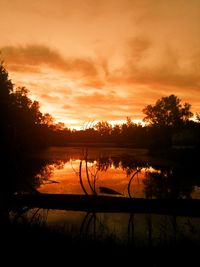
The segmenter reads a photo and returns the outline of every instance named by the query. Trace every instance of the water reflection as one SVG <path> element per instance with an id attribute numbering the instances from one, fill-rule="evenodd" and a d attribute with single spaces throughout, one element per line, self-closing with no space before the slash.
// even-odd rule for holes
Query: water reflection
<path id="1" fill-rule="evenodd" d="M 84 242 L 93 240 L 102 242 L 112 240 L 113 242 L 125 245 L 130 245 L 138 247 L 159 247 L 168 245 L 169 246 L 179 244 L 183 241 L 198 243 L 200 239 L 200 227 L 199 229 L 200 218 L 191 218 L 170 216 L 166 215 L 144 214 L 100 213 L 92 213 L 57 210 L 35 209 L 31 209 L 29 210 L 23 210 L 20 216 L 18 212 L 12 212 L 10 215 L 11 220 L 19 223 L 20 221 L 24 224 L 45 226 L 52 230 L 68 235 L 70 234 L 71 238 L 79 241 L 84 240 Z"/>
<path id="2" fill-rule="evenodd" d="M 55 158 L 42 167 L 39 173 L 34 177 L 41 182 L 37 183 L 39 191 L 45 193 L 78 194 L 106 194 L 119 195 L 127 197 L 140 198 L 200 198 L 198 173 L 195 166 L 182 166 L 178 164 L 160 163 L 147 157 L 139 151 L 132 151 L 124 149 L 111 151 L 99 150 L 78 150 L 72 150 L 70 155 L 69 148 L 65 156 L 63 149 L 60 158 L 58 150 Z"/>
<path id="3" fill-rule="evenodd" d="M 146 177 L 143 182 L 144 182 L 144 187 L 145 197 L 148 198 L 153 198 L 151 197 L 160 198 L 192 198 L 192 195 L 195 190 L 195 179 L 193 179 L 192 175 L 197 175 L 193 173 L 192 173 L 190 169 L 186 168 L 180 168 L 176 167 L 178 168 L 170 168 L 162 169 L 161 168 L 159 172 L 150 172 Z M 196 193 L 196 197 L 200 198 L 198 197 Z"/>
<path id="4" fill-rule="evenodd" d="M 76 148 L 51 148 L 34 156 L 29 163 L 24 164 L 25 177 L 31 177 L 30 182 L 39 192 L 50 193 L 73 194 L 89 194 L 122 196 L 126 197 L 137 198 L 200 198 L 200 188 L 198 170 L 195 165 L 182 165 L 177 162 L 170 162 L 158 160 L 148 156 L 144 150 L 118 149 L 96 149 L 84 150 Z M 12 221 L 26 225 L 38 224 L 46 227 L 55 229 L 62 233 L 70 234 L 71 237 L 77 239 L 91 239 L 104 241 L 110 238 L 116 242 L 133 245 L 139 247 L 151 247 L 158 246 L 173 245 L 183 240 L 195 242 L 199 243 L 200 237 L 199 218 L 179 217 L 164 215 L 149 214 L 105 213 L 92 213 L 61 210 L 55 210 L 21 207 L 9 213 Z M 26 191 L 29 189 L 24 187 L 20 189 Z"/>

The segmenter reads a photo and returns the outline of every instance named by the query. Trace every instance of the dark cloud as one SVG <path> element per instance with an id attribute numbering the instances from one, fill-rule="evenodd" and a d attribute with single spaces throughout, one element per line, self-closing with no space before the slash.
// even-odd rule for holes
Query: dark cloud
<path id="1" fill-rule="evenodd" d="M 128 51 L 127 56 L 132 59 L 130 60 L 135 62 L 135 63 L 143 59 L 144 59 L 145 56 L 147 56 L 148 51 L 151 46 L 151 42 L 149 38 L 141 36 L 137 36 L 132 38 L 128 41 L 128 48 L 127 46 Z"/>
<path id="2" fill-rule="evenodd" d="M 98 75 L 98 71 L 97 68 L 92 60 L 87 58 L 65 58 L 60 55 L 57 51 L 49 48 L 49 47 L 41 45 L 28 45 L 24 46 L 5 46 L 0 48 L 1 54 L 2 52 L 2 57 L 10 69 L 14 71 L 25 72 L 32 72 L 39 71 L 40 66 L 44 66 L 60 70 L 67 72 L 79 73 L 85 77 L 93 76 L 94 77 Z"/>

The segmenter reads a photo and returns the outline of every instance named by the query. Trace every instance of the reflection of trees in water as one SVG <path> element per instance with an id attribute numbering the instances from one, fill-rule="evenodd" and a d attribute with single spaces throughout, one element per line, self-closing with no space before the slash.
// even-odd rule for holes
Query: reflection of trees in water
<path id="1" fill-rule="evenodd" d="M 102 172 L 102 171 L 106 171 L 111 167 L 113 162 L 112 161 L 110 157 L 106 157 L 102 158 L 98 158 L 96 161 L 96 167 L 98 170 Z"/>
<path id="2" fill-rule="evenodd" d="M 155 169 L 147 168 L 145 172 L 144 187 L 145 198 L 190 198 L 195 185 L 199 185 L 198 171 L 190 166 L 174 167 L 167 167 L 151 166 Z M 131 184 L 131 180 L 135 179 L 139 170 L 143 167 L 146 167 L 146 163 L 136 162 L 134 158 L 122 156 L 124 157 L 114 157 L 87 159 L 87 157 L 82 159 L 82 163 L 88 168 L 87 172 L 86 179 L 90 179 L 92 187 L 96 193 L 95 185 L 95 181 L 98 171 L 108 171 L 110 167 L 118 168 L 122 168 L 126 173 L 129 178 L 129 185 Z M 21 186 L 19 183 L 17 188 L 25 190 L 31 189 L 26 185 L 28 184 L 36 188 L 42 183 L 50 181 L 55 169 L 62 169 L 68 160 L 49 160 L 48 161 L 34 160 L 25 161 L 19 167 L 23 169 L 21 181 Z M 87 236 L 94 239 L 99 237 L 108 235 L 112 236 L 112 231 L 101 218 L 100 214 L 91 213 L 87 213 L 80 226 L 80 236 Z M 37 209 L 29 210 L 25 208 L 17 211 L 14 220 L 16 221 L 20 221 L 24 224 L 30 224 L 38 223 L 43 225 L 46 221 L 48 226 L 48 211 Z M 159 243 L 168 242 L 169 235 L 168 231 L 170 231 L 171 238 L 170 242 L 174 244 L 177 242 L 177 233 L 179 230 L 179 226 L 175 216 L 171 218 L 169 227 L 169 220 L 160 225 L 166 231 L 160 230 L 159 234 Z M 124 227 L 127 227 L 127 240 L 128 244 L 137 245 L 138 239 L 139 224 L 137 218 L 138 214 L 130 214 L 129 218 L 123 222 Z M 155 232 L 158 228 L 153 219 L 153 215 L 150 214 L 145 216 L 145 223 L 142 221 L 145 233 L 146 243 L 149 247 L 153 246 L 156 239 Z M 188 218 L 188 224 L 187 226 L 190 232 L 195 228 Z M 25 184 L 23 179 L 27 179 Z M 133 196 L 130 189 L 130 195 Z M 79 169 L 78 176 L 81 172 Z M 196 234 L 190 233 L 194 236 Z"/>
<path id="3" fill-rule="evenodd" d="M 159 172 L 147 172 L 146 174 L 146 178 L 144 181 L 144 192 L 146 197 L 149 198 L 154 198 L 152 197 L 159 198 L 191 198 L 191 193 L 193 192 L 195 184 L 195 177 L 192 176 L 196 174 L 189 168 L 179 168 L 175 167 L 177 168 L 168 168 L 162 169 L 161 168 Z"/>
<path id="4" fill-rule="evenodd" d="M 126 172 L 127 176 L 130 176 L 134 172 L 138 169 L 136 168 L 145 167 L 146 165 L 146 163 L 136 161 L 135 158 L 133 158 L 126 156 L 127 157 L 122 157 L 120 160 L 120 165 L 122 169 Z"/>
<path id="5" fill-rule="evenodd" d="M 129 198 L 132 198 L 131 193 L 131 184 L 134 178 L 141 170 L 141 168 L 137 168 L 135 172 L 130 176 L 129 182 L 127 188 Z"/>
<path id="6" fill-rule="evenodd" d="M 56 219 L 52 225 L 52 210 L 35 208 L 31 209 L 27 208 L 18 208 L 10 214 L 11 224 L 23 226 L 23 229 L 35 230 L 39 231 L 44 229 L 47 234 L 51 235 L 52 232 L 59 235 L 62 234 L 63 237 L 73 237 L 73 242 L 87 244 L 87 241 L 96 241 L 106 245 L 119 243 L 133 247 L 144 246 L 149 248 L 168 245 L 175 245 L 182 241 L 198 241 L 199 245 L 199 240 L 198 238 L 200 234 L 199 227 L 199 220 L 188 217 L 177 217 L 174 215 L 157 215 L 149 213 L 145 214 L 133 213 L 128 214 L 112 213 L 105 213 L 86 212 L 82 214 L 77 213 L 79 219 L 74 220 L 74 212 L 73 214 L 61 211 L 57 221 Z"/>
<path id="7" fill-rule="evenodd" d="M 106 241 L 111 242 L 109 241 L 117 242 L 122 241 L 118 231 L 117 232 L 115 227 L 113 224 L 111 228 L 107 223 L 106 225 L 106 223 L 102 217 L 103 214 L 99 213 L 89 212 L 87 212 L 83 218 L 83 219 L 80 225 L 80 229 L 79 233 L 81 238 L 84 238 L 84 240 L 90 239 L 103 242 Z M 124 227 L 123 223 L 127 222 L 123 222 L 122 226 Z"/>
<path id="8" fill-rule="evenodd" d="M 83 219 L 83 220 L 80 226 L 80 234 L 81 238 L 83 235 L 84 237 L 87 236 L 91 236 L 91 233 L 94 239 L 96 238 L 96 234 L 97 228 L 96 230 L 97 224 L 96 226 L 97 222 L 97 219 L 98 221 L 96 214 L 94 213 L 87 212 Z M 100 225 L 102 226 L 101 222 Z M 90 229 L 90 233 L 89 231 Z"/>
<path id="9" fill-rule="evenodd" d="M 120 234 L 119 224 L 118 226 L 112 223 L 112 228 L 110 224 L 109 226 L 106 221 L 102 220 L 102 214 L 99 213 L 87 212 L 84 217 L 80 225 L 80 229 L 79 233 L 81 238 L 85 240 L 89 239 L 96 240 L 100 239 L 101 241 L 111 239 L 112 241 L 117 242 L 121 242 L 129 246 L 136 247 L 141 244 L 146 246 L 150 248 L 161 245 L 168 244 L 175 245 L 177 241 L 177 234 L 181 229 L 181 224 L 177 224 L 177 220 L 175 216 L 163 216 L 159 218 L 159 221 L 156 221 L 154 217 L 151 213 L 147 214 L 135 214 L 131 213 L 124 217 L 121 222 L 121 227 L 124 228 L 124 234 L 122 231 Z M 187 231 L 191 232 L 190 227 L 195 225 L 191 219 L 188 219 L 188 224 Z M 163 233 L 163 226 L 166 229 Z"/>
<path id="10" fill-rule="evenodd" d="M 58 183 L 55 181 L 51 180 L 51 178 L 53 175 L 55 170 L 63 169 L 64 167 L 65 162 L 62 160 L 57 160 L 52 163 L 49 163 L 45 165 L 45 166 L 41 168 L 40 173 L 38 173 L 35 177 L 37 181 L 38 179 L 39 184 L 48 183 Z"/>
<path id="11" fill-rule="evenodd" d="M 137 168 L 138 167 L 142 166 L 146 166 L 146 164 L 141 162 L 136 161 L 134 158 L 126 156 L 122 156 L 114 157 L 110 156 L 110 157 L 97 158 L 96 161 L 97 162 L 96 164 L 97 168 L 101 171 L 107 171 L 110 167 L 114 167 L 115 169 L 120 168 L 126 172 L 127 176 L 133 173 Z"/>
<path id="12" fill-rule="evenodd" d="M 2 184 L 3 184 L 2 188 L 5 187 L 5 191 L 12 194 L 18 192 L 23 192 L 38 193 L 36 188 L 39 188 L 41 184 L 53 182 L 51 178 L 55 169 L 62 169 L 66 161 L 60 160 L 56 160 L 42 159 L 37 155 L 41 155 L 39 153 L 35 156 L 31 155 L 27 155 L 26 153 L 15 154 L 15 153 L 11 154 L 7 160 L 8 164 L 4 166 L 5 173 L 4 175 L 5 179 L 3 179 Z M 68 160 L 68 158 L 65 159 Z"/>
<path id="13" fill-rule="evenodd" d="M 108 157 L 110 158 L 97 159 L 97 167 L 101 170 L 107 171 L 111 166 L 115 168 L 122 168 L 126 173 L 127 177 L 129 177 L 129 182 L 127 186 L 129 198 L 131 195 L 131 183 L 141 169 L 145 168 L 144 172 L 145 178 L 143 182 L 144 184 L 144 192 L 146 198 L 190 198 L 195 186 L 200 186 L 200 182 L 198 178 L 198 172 L 195 166 L 175 166 L 171 167 L 169 166 L 163 167 L 157 166 L 153 166 L 153 172 L 147 163 L 137 161 L 133 158 L 129 157 Z"/>
<path id="14" fill-rule="evenodd" d="M 138 170 L 143 169 L 145 177 L 143 181 L 144 185 L 144 193 L 146 198 L 190 198 L 195 186 L 199 186 L 200 182 L 198 177 L 198 173 L 194 166 L 187 166 L 161 167 L 157 165 L 155 166 L 151 166 L 154 170 L 148 166 L 146 162 L 139 161 L 134 158 L 127 155 L 102 157 L 94 157 L 92 158 L 88 156 L 88 151 L 86 151 L 82 158 L 81 163 L 78 170 L 75 170 L 76 175 L 80 178 L 80 182 L 85 186 L 83 183 L 87 182 L 87 186 L 85 187 L 85 191 L 89 189 L 88 194 L 97 194 L 96 182 L 99 178 L 99 173 L 109 171 L 109 168 L 121 168 L 125 173 L 129 180 L 127 184 L 127 189 L 129 197 L 131 194 L 132 181 L 136 179 L 138 174 Z M 55 169 L 62 169 L 67 162 L 71 159 L 67 158 L 64 160 L 44 161 L 39 164 L 32 164 L 29 170 L 30 174 L 28 175 L 23 174 L 23 176 L 30 177 L 32 172 L 32 177 L 29 181 L 33 187 L 37 188 L 43 183 L 51 183 L 56 182 L 51 180 L 51 178 Z M 24 173 L 29 167 L 28 164 L 23 171 Z M 32 178 L 36 176 L 36 180 Z"/>
<path id="15" fill-rule="evenodd" d="M 35 159 L 19 157 L 18 158 L 15 162 L 15 167 L 13 167 L 12 171 L 13 178 L 14 176 L 13 182 L 13 186 L 12 190 L 15 192 L 32 192 L 30 193 L 37 192 L 37 190 L 36 189 L 41 185 L 42 181 L 41 179 L 36 179 L 37 174 L 41 172 L 45 165 L 46 166 L 50 164 L 50 161 Z"/>
<path id="16" fill-rule="evenodd" d="M 128 237 L 128 244 L 130 244 L 134 245 L 135 239 L 135 227 L 134 216 L 135 218 L 134 214 L 131 213 L 129 216 L 127 231 Z"/>
<path id="17" fill-rule="evenodd" d="M 96 168 L 96 172 L 92 172 L 90 168 L 88 166 L 88 152 L 87 147 L 83 152 L 83 158 L 85 162 L 85 169 L 87 180 L 87 182 L 92 193 L 92 194 L 97 195 L 96 187 L 96 183 L 98 176 L 97 177 L 98 172 L 108 171 L 108 169 L 115 165 L 122 168 L 123 170 L 126 168 L 126 172 L 127 176 L 130 176 L 130 180 L 127 187 L 129 197 L 131 197 L 130 189 L 131 187 L 131 183 L 134 177 L 141 169 L 141 166 L 139 169 L 138 166 L 133 174 L 133 172 L 135 168 L 135 162 L 130 168 L 130 164 L 129 164 L 125 166 L 127 167 L 123 167 L 120 157 L 117 162 L 115 157 L 115 161 L 110 157 L 100 157 L 93 161 L 94 164 L 91 166 Z M 79 175 L 79 179 L 80 185 L 84 193 L 84 194 L 88 195 L 89 193 L 86 188 L 83 181 L 83 176 L 82 172 L 83 172 L 82 166 L 83 160 L 81 159 L 80 161 L 79 172 L 74 172 Z M 111 188 L 101 186 L 99 189 L 100 193 L 120 195 L 122 195 L 123 194 Z M 92 160 L 90 160 L 91 164 Z"/>
<path id="18" fill-rule="evenodd" d="M 21 223 L 25 226 L 39 225 L 42 226 L 46 225 L 47 226 L 48 217 L 49 213 L 49 209 L 33 208 L 24 207 L 20 206 L 21 207 L 15 207 L 15 208 L 10 214 L 10 218 L 13 224 L 17 223 Z"/>

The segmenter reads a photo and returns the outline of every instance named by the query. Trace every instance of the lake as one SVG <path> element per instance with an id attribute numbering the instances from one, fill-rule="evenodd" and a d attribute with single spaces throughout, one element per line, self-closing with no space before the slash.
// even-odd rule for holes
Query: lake
<path id="1" fill-rule="evenodd" d="M 51 147 L 31 156 L 34 158 L 41 159 L 43 163 L 38 171 L 34 176 L 36 186 L 38 191 L 42 193 L 65 194 L 90 194 L 152 199 L 153 198 L 200 198 L 200 184 L 198 178 L 198 171 L 196 166 L 186 165 L 181 162 L 157 157 L 150 156 L 147 150 L 143 149 L 107 148 Z M 26 220 L 40 222 L 45 222 L 48 226 L 67 232 L 74 236 L 91 236 L 102 240 L 111 235 L 118 242 L 126 243 L 130 241 L 138 245 L 158 246 L 164 243 L 176 242 L 185 238 L 197 242 L 200 236 L 200 231 L 199 227 L 200 219 L 196 218 L 181 217 L 169 215 L 149 214 L 95 213 L 48 209 L 48 210 L 35 208 L 27 211 L 23 215 Z M 17 214 L 11 211 L 10 218 L 16 218 Z"/>
<path id="2" fill-rule="evenodd" d="M 35 177 L 39 185 L 37 189 L 42 193 L 77 194 L 85 194 L 84 189 L 89 194 L 104 194 L 109 194 L 109 188 L 111 195 L 113 189 L 113 195 L 119 195 L 127 197 L 130 195 L 135 198 L 141 197 L 148 198 L 200 198 L 200 184 L 197 179 L 198 175 L 198 171 L 196 166 L 189 166 L 176 162 L 160 158 L 153 157 L 148 155 L 148 151 L 144 149 L 105 148 L 93 148 L 85 149 L 76 147 L 72 148 L 58 147 L 51 147 L 34 156 L 48 161 L 43 165 Z M 80 184 L 80 163 L 81 165 L 81 178 L 82 182 Z"/>

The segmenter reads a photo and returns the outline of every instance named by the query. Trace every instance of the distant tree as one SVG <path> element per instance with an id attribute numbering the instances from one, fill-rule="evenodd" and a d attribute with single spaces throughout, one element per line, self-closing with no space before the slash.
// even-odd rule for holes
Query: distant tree
<path id="1" fill-rule="evenodd" d="M 199 123 L 200 121 L 200 114 L 198 113 L 196 113 L 196 118 Z"/>
<path id="2" fill-rule="evenodd" d="M 113 126 L 112 130 L 112 134 L 113 136 L 117 136 L 120 135 L 121 131 L 121 125 L 116 124 L 116 125 Z"/>
<path id="3" fill-rule="evenodd" d="M 2 62 L 0 62 L 0 100 L 2 105 L 4 101 L 5 105 L 6 104 L 8 103 L 5 103 L 9 101 L 9 97 L 13 90 L 13 85 L 11 81 L 8 76 L 8 73 L 5 68 Z"/>
<path id="4" fill-rule="evenodd" d="M 11 109 L 11 105 L 10 96 L 13 91 L 13 85 L 11 81 L 8 76 L 8 73 L 5 68 L 2 62 L 0 62 L 0 116 L 1 132 L 1 136 L 2 136 L 1 140 L 3 140 L 3 144 L 5 145 L 5 140 L 2 139 L 7 138 L 8 138 L 8 132 L 10 129 L 10 125 Z"/>
<path id="5" fill-rule="evenodd" d="M 109 135 L 111 133 L 112 129 L 112 125 L 110 124 L 106 121 L 100 121 L 102 122 L 98 122 L 95 126 L 94 128 L 101 134 L 99 135 Z"/>
<path id="6" fill-rule="evenodd" d="M 38 109 L 40 109 L 40 105 L 38 101 L 33 101 L 30 108 L 30 114 L 32 118 L 32 122 L 33 120 L 35 125 L 36 123 L 37 125 L 42 124 L 43 119 L 43 115 L 41 111 Z"/>
<path id="7" fill-rule="evenodd" d="M 59 122 L 54 125 L 55 130 L 60 131 L 64 131 L 65 127 L 65 124 L 61 122 Z"/>
<path id="8" fill-rule="evenodd" d="M 52 126 L 53 126 L 54 122 L 54 120 L 52 116 L 48 113 L 46 113 L 42 116 L 42 120 L 41 123 L 49 127 Z"/>
<path id="9" fill-rule="evenodd" d="M 172 94 L 173 95 L 171 95 L 167 97 L 163 97 L 160 99 L 156 101 L 155 105 L 150 105 L 146 106 L 143 110 L 143 112 L 146 116 L 144 117 L 143 121 L 147 122 L 151 125 L 162 126 L 170 126 L 175 127 L 179 125 L 181 125 L 185 122 L 188 121 L 189 118 L 193 116 L 193 114 L 190 110 L 191 106 L 189 103 L 184 103 L 182 106 L 181 101 L 178 97 Z"/>
<path id="10" fill-rule="evenodd" d="M 0 165 L 1 171 L 3 175 L 3 179 L 1 179 L 1 184 L 0 197 L 1 203 L 6 203 L 4 197 L 7 197 L 7 195 L 9 191 L 11 186 L 10 187 L 9 183 L 12 177 L 11 166 L 13 165 L 11 162 L 11 156 L 13 155 L 12 150 L 12 129 L 13 131 L 12 124 L 12 114 L 11 95 L 13 91 L 13 85 L 4 66 L 2 62 L 0 62 L 0 145 L 1 149 L 0 158 Z M 0 212 L 0 216 L 1 218 L 1 214 Z"/>
<path id="11" fill-rule="evenodd" d="M 128 128 L 131 127 L 135 126 L 134 125 L 134 124 L 130 117 L 127 117 L 126 120 L 126 124 Z"/>

